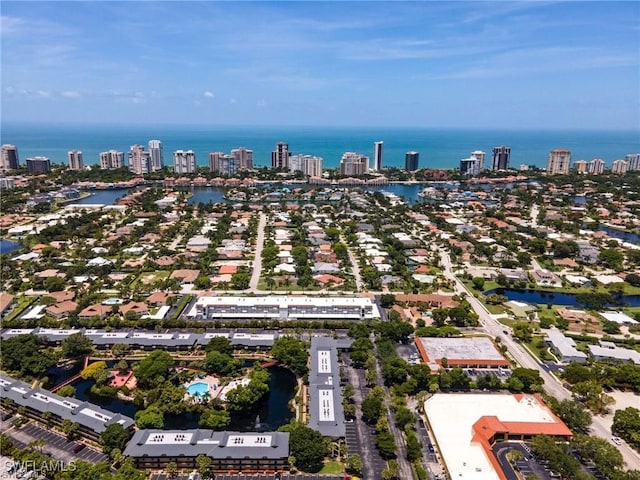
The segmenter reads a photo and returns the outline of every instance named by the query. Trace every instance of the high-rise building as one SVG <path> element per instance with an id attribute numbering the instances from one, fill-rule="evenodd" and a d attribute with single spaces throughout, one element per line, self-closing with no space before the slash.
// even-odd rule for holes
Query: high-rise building
<path id="1" fill-rule="evenodd" d="M 196 172 L 196 160 L 195 153 L 191 150 L 186 151 L 180 150 L 175 151 L 173 156 L 174 164 L 174 172 L 177 174 L 191 174 Z"/>
<path id="2" fill-rule="evenodd" d="M 569 172 L 571 160 L 571 152 L 566 149 L 559 148 L 551 151 L 548 156 L 547 169 L 547 173 L 552 175 L 557 174 L 568 174 Z"/>
<path id="3" fill-rule="evenodd" d="M 119 151 L 113 150 L 108 151 L 100 153 L 100 165 L 101 169 L 118 169 L 124 167 L 124 153 Z"/>
<path id="4" fill-rule="evenodd" d="M 320 157 L 309 155 L 292 155 L 290 158 L 290 172 L 300 171 L 307 176 L 322 176 L 323 159 Z"/>
<path id="5" fill-rule="evenodd" d="M 588 171 L 588 162 L 584 160 L 578 160 L 574 162 L 574 171 L 577 173 L 587 173 Z"/>
<path id="6" fill-rule="evenodd" d="M 275 149 L 272 153 L 272 168 L 275 168 L 285 170 L 289 170 L 289 159 L 291 155 L 288 144 L 283 142 L 278 142 Z"/>
<path id="7" fill-rule="evenodd" d="M 598 175 L 603 173 L 604 172 L 605 162 L 603 159 L 594 159 L 589 162 L 589 173 L 594 175 Z"/>
<path id="8" fill-rule="evenodd" d="M 419 169 L 419 153 L 415 151 L 410 151 L 405 153 L 405 170 L 410 171 L 415 171 Z"/>
<path id="9" fill-rule="evenodd" d="M 485 152 L 479 151 L 472 152 L 470 157 L 460 160 L 460 173 L 463 175 L 475 176 L 480 174 L 484 170 Z"/>
<path id="10" fill-rule="evenodd" d="M 77 150 L 73 150 L 68 152 L 68 164 L 70 170 L 83 170 L 84 167 L 83 162 L 83 156 L 82 151 Z"/>
<path id="11" fill-rule="evenodd" d="M 148 143 L 149 150 L 151 161 L 151 172 L 162 170 L 164 166 L 163 157 L 163 148 L 161 140 L 150 140 Z"/>
<path id="12" fill-rule="evenodd" d="M 640 153 L 635 153 L 637 154 L 631 154 L 625 155 L 625 159 L 628 163 L 628 171 L 636 171 L 640 170 Z"/>
<path id="13" fill-rule="evenodd" d="M 369 157 L 365 156 L 365 155 L 353 152 L 345 152 L 341 158 L 340 169 L 340 173 L 343 175 L 362 175 L 368 172 L 369 161 Z"/>
<path id="14" fill-rule="evenodd" d="M 623 175 L 627 173 L 629 167 L 629 163 L 625 160 L 615 160 L 612 164 L 612 169 L 611 169 L 613 174 Z"/>
<path id="15" fill-rule="evenodd" d="M 233 155 L 228 155 L 222 152 L 210 152 L 209 155 L 209 167 L 212 172 L 216 172 L 222 175 L 228 176 L 232 176 L 236 174 L 237 170 L 237 157 Z"/>
<path id="16" fill-rule="evenodd" d="M 144 175 L 152 172 L 153 170 L 151 163 L 151 159 L 150 152 L 146 151 L 142 145 L 132 145 L 128 154 L 129 168 L 134 174 L 140 175 Z"/>
<path id="17" fill-rule="evenodd" d="M 3 144 L 2 147 L 2 155 L 1 160 L 0 169 L 5 170 L 12 170 L 20 168 L 17 146 L 9 144 Z"/>
<path id="18" fill-rule="evenodd" d="M 383 141 L 375 141 L 374 144 L 374 158 L 372 171 L 381 171 L 382 167 L 383 157 Z"/>
<path id="19" fill-rule="evenodd" d="M 239 147 L 239 148 L 231 150 L 231 155 L 235 158 L 236 170 L 248 170 L 253 168 L 253 151 L 248 149 L 244 147 Z"/>
<path id="20" fill-rule="evenodd" d="M 50 159 L 46 157 L 40 156 L 35 157 L 27 158 L 26 163 L 29 173 L 48 173 L 51 168 Z"/>
<path id="21" fill-rule="evenodd" d="M 510 154 L 510 147 L 505 146 L 493 147 L 493 154 L 492 171 L 509 170 Z"/>

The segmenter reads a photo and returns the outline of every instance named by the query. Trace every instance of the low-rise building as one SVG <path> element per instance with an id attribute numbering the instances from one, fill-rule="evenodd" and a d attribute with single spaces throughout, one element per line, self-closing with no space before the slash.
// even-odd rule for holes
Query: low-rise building
<path id="1" fill-rule="evenodd" d="M 443 368 L 443 359 L 446 359 L 447 368 L 456 367 L 478 369 L 509 367 L 510 363 L 502 355 L 489 338 L 483 337 L 449 338 L 423 337 L 416 337 L 415 343 L 424 363 L 430 366 L 432 371 L 437 371 Z"/>
<path id="2" fill-rule="evenodd" d="M 49 416 L 51 422 L 60 426 L 64 420 L 68 420 L 78 425 L 78 433 L 96 442 L 100 439 L 100 435 L 109 425 L 117 423 L 123 426 L 125 430 L 132 431 L 134 427 L 134 421 L 129 417 L 109 411 L 88 402 L 66 397 L 62 397 L 42 388 L 32 388 L 29 384 L 12 378 L 0 373 L 0 396 L 2 403 L 5 407 L 15 411 L 20 407 L 25 407 L 25 415 L 36 420 L 42 420 Z"/>
<path id="3" fill-rule="evenodd" d="M 572 362 L 583 363 L 587 361 L 587 356 L 584 352 L 578 351 L 574 340 L 564 335 L 561 331 L 554 327 L 551 327 L 547 332 L 545 339 L 546 343 L 552 348 L 556 355 L 558 355 L 561 362 L 566 363 Z"/>
<path id="4" fill-rule="evenodd" d="M 342 405 L 342 397 L 338 359 L 337 345 L 335 339 L 328 337 L 313 337 L 311 341 L 310 355 L 311 365 L 309 376 L 309 427 L 319 432 L 324 436 L 334 438 L 341 438 L 345 436 L 344 413 Z"/>
<path id="5" fill-rule="evenodd" d="M 598 345 L 588 345 L 590 355 L 597 361 L 614 362 L 631 362 L 637 365 L 640 365 L 640 352 L 634 350 L 618 347 L 615 343 L 606 341 L 600 340 Z"/>
<path id="6" fill-rule="evenodd" d="M 211 472 L 240 472 L 249 473 L 258 472 L 262 473 L 289 470 L 289 432 L 264 432 L 256 433 L 234 432 L 220 432 L 203 429 L 194 430 L 139 430 L 134 435 L 123 452 L 125 456 L 132 458 L 135 467 L 141 469 L 165 469 L 170 462 L 176 462 L 178 469 L 192 469 L 198 468 L 197 457 L 202 454 L 213 461 L 209 468 Z"/>

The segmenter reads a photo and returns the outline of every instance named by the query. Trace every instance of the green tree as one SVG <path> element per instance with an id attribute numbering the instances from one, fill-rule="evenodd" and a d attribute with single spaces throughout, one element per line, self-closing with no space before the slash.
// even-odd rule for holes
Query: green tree
<path id="1" fill-rule="evenodd" d="M 422 445 L 417 436 L 414 430 L 407 430 L 406 433 L 406 443 L 407 459 L 412 462 L 419 460 L 422 456 Z"/>
<path id="2" fill-rule="evenodd" d="M 209 352 L 208 352 L 205 358 L 203 366 L 207 372 L 220 375 L 228 375 L 232 374 L 241 368 L 241 362 L 237 359 L 235 359 L 227 354 L 214 350 Z"/>
<path id="3" fill-rule="evenodd" d="M 162 429 L 164 426 L 164 414 L 160 408 L 156 405 L 152 405 L 145 409 L 137 411 L 135 415 L 135 421 L 138 428 L 142 429 L 146 429 L 150 428 L 155 429 Z"/>
<path id="4" fill-rule="evenodd" d="M 289 446 L 290 444 L 290 453 L 295 459 L 295 466 L 299 469 L 306 472 L 317 472 L 322 468 L 324 456 L 324 444 L 322 435 L 318 432 L 298 422 L 294 421 L 278 429 L 290 433 Z"/>
<path id="5" fill-rule="evenodd" d="M 261 368 L 256 368 L 249 374 L 250 382 L 245 386 L 241 385 L 227 393 L 226 397 L 227 407 L 230 411 L 236 412 L 247 411 L 251 409 L 269 390 L 268 381 L 269 376 L 267 371 Z"/>
<path id="6" fill-rule="evenodd" d="M 93 344 L 91 340 L 82 333 L 75 333 L 64 339 L 61 344 L 63 356 L 66 358 L 76 358 L 91 353 L 93 349 Z"/>
<path id="7" fill-rule="evenodd" d="M 347 459 L 346 468 L 347 472 L 352 474 L 359 475 L 362 473 L 363 467 L 363 462 L 359 454 L 350 454 Z"/>
<path id="8" fill-rule="evenodd" d="M 612 429 L 612 432 L 622 438 L 635 448 L 640 450 L 640 410 L 633 407 L 629 407 L 615 412 Z"/>
<path id="9" fill-rule="evenodd" d="M 250 276 L 245 272 L 238 272 L 233 274 L 231 280 L 232 285 L 233 289 L 238 290 L 244 290 L 248 288 L 250 284 Z"/>
<path id="10" fill-rule="evenodd" d="M 213 336 L 205 348 L 206 352 L 216 351 L 228 355 L 232 355 L 234 350 L 230 340 L 226 337 L 222 336 Z"/>
<path id="11" fill-rule="evenodd" d="M 65 386 L 60 388 L 56 393 L 61 396 L 64 397 L 74 397 L 75 395 L 75 388 L 71 385 L 67 385 Z"/>
<path id="12" fill-rule="evenodd" d="M 135 374 L 139 385 L 143 387 L 152 387 L 160 384 L 168 378 L 169 369 L 173 366 L 174 361 L 170 354 L 161 350 L 155 350 L 141 361 L 135 370 Z"/>
<path id="13" fill-rule="evenodd" d="M 306 374 L 308 370 L 307 364 L 308 356 L 305 343 L 291 336 L 285 336 L 277 339 L 271 349 L 271 355 L 277 360 L 292 370 L 296 375 L 301 376 Z"/>
<path id="14" fill-rule="evenodd" d="M 481 277 L 474 277 L 472 280 L 473 287 L 477 290 L 482 291 L 484 287 L 485 283 L 485 279 Z"/>
<path id="15" fill-rule="evenodd" d="M 119 423 L 115 423 L 107 426 L 100 436 L 100 443 L 102 444 L 104 453 L 109 455 L 114 449 L 124 450 L 129 439 L 129 434 L 125 428 Z"/>
<path id="16" fill-rule="evenodd" d="M 230 414 L 226 410 L 212 409 L 206 409 L 202 414 L 198 422 L 199 427 L 218 431 L 222 431 L 229 425 L 230 421 Z"/>
<path id="17" fill-rule="evenodd" d="M 380 454 L 383 459 L 388 460 L 392 459 L 396 457 L 395 449 L 396 447 L 394 438 L 392 434 L 387 431 L 379 431 L 375 437 L 375 444 L 378 449 Z"/>
<path id="18" fill-rule="evenodd" d="M 9 339 L 0 341 L 0 367 L 5 370 L 10 371 L 18 371 L 22 376 L 27 375 L 39 376 L 43 374 L 50 368 L 55 365 L 55 358 L 49 349 L 45 348 L 45 342 L 33 334 L 26 335 L 18 335 Z"/>
<path id="19" fill-rule="evenodd" d="M 585 410 L 583 406 L 576 402 L 568 399 L 565 399 L 558 403 L 558 404 L 554 409 L 555 413 L 564 421 L 571 430 L 582 432 L 587 432 L 592 420 L 591 414 Z"/>
<path id="20" fill-rule="evenodd" d="M 208 455 L 201 454 L 196 457 L 196 464 L 198 473 L 204 478 L 209 478 L 210 472 L 210 468 L 212 464 L 212 460 Z"/>
<path id="21" fill-rule="evenodd" d="M 383 412 L 383 403 L 381 398 L 377 395 L 370 393 L 369 394 L 362 403 L 361 408 L 364 421 L 369 424 L 374 424 Z"/>

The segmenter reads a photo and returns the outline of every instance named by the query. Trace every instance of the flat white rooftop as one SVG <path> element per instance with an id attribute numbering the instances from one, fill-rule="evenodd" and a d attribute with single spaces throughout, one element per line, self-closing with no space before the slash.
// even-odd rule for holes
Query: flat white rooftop
<path id="1" fill-rule="evenodd" d="M 604 318 L 609 321 L 615 322 L 619 324 L 625 324 L 623 323 L 633 324 L 637 324 L 638 322 L 626 314 L 622 312 L 608 311 L 610 312 L 606 312 L 599 314 Z"/>
<path id="2" fill-rule="evenodd" d="M 429 364 L 438 361 L 446 357 L 450 365 L 454 365 L 458 361 L 463 361 L 476 362 L 479 364 L 501 364 L 508 365 L 508 362 L 500 353 L 489 338 L 483 337 L 451 338 L 418 337 L 415 342 L 419 342 L 427 356 Z"/>
<path id="3" fill-rule="evenodd" d="M 533 396 L 529 395 L 493 394 L 437 394 L 425 401 L 425 412 L 436 439 L 437 444 L 452 479 L 477 480 L 501 480 L 481 444 L 473 441 L 474 433 L 473 426 L 482 416 L 494 416 L 503 422 L 557 423 L 556 419 L 548 409 Z"/>

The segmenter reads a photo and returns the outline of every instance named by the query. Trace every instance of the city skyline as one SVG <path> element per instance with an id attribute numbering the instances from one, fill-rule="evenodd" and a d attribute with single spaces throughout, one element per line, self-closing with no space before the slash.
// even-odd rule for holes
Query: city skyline
<path id="1" fill-rule="evenodd" d="M 639 12 L 634 2 L 420 2 L 328 3 L 214 2 L 3 2 L 2 23 L 2 122 L 109 123 L 268 125 L 432 126 L 494 128 L 584 128 L 637 129 L 640 123 L 638 37 Z"/>

